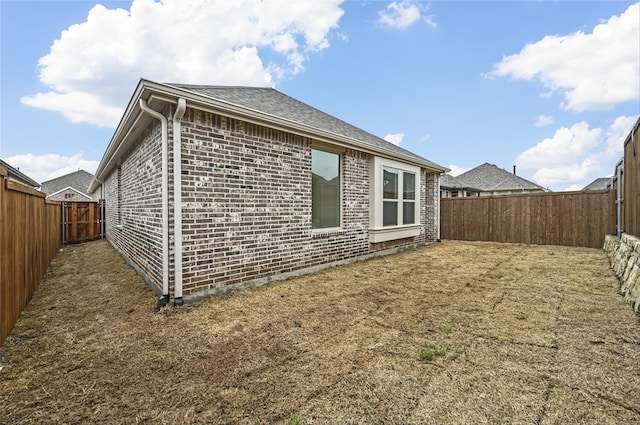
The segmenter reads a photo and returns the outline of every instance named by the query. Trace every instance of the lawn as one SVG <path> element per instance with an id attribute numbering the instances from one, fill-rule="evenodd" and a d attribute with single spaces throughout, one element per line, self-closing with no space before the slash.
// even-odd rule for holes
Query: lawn
<path id="1" fill-rule="evenodd" d="M 156 297 L 105 240 L 65 248 L 54 259 L 40 287 L 0 351 L 0 424 L 84 423 L 119 424 L 456 424 L 603 424 L 640 423 L 640 323 L 629 305 L 617 293 L 617 282 L 601 249 L 448 241 L 386 257 L 382 257 L 175 308 L 170 307 L 154 312 Z"/>

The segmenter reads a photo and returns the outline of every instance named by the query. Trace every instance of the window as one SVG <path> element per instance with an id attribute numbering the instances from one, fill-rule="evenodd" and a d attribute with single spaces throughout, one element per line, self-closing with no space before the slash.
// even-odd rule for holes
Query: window
<path id="1" fill-rule="evenodd" d="M 403 171 L 393 168 L 383 167 L 383 226 L 387 226 L 408 225 L 415 224 L 415 182 L 416 180 L 415 173 Z M 398 190 L 401 181 L 402 190 L 400 194 Z"/>
<path id="2" fill-rule="evenodd" d="M 65 193 L 64 198 L 67 199 L 72 199 L 74 198 L 74 194 L 72 193 Z"/>
<path id="3" fill-rule="evenodd" d="M 340 207 L 341 201 L 340 180 L 340 156 L 335 153 L 312 149 L 312 229 L 319 229 L 336 228 L 340 227 Z"/>
<path id="4" fill-rule="evenodd" d="M 372 213 L 370 217 L 370 241 L 374 243 L 420 235 L 419 202 L 419 196 L 417 192 L 420 186 L 420 168 L 418 167 L 382 158 L 375 157 L 373 161 L 372 174 L 373 185 L 371 189 L 372 199 Z"/>
<path id="5" fill-rule="evenodd" d="M 398 225 L 398 170 L 385 168 L 383 170 L 383 226 Z"/>
<path id="6" fill-rule="evenodd" d="M 416 179 L 414 173 L 407 172 L 403 172 L 403 204 L 402 208 L 403 214 L 403 225 L 415 224 L 415 215 L 416 217 L 415 208 L 415 183 Z"/>

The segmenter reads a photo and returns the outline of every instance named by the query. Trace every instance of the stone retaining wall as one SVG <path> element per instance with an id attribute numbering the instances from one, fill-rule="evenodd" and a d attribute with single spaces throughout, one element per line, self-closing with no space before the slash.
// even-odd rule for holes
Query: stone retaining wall
<path id="1" fill-rule="evenodd" d="M 605 238 L 604 248 L 610 260 L 611 266 L 617 277 L 619 278 L 621 295 L 633 304 L 634 311 L 638 313 L 640 309 L 640 238 L 631 235 L 623 234 L 619 242 L 614 235 L 607 235 Z"/>

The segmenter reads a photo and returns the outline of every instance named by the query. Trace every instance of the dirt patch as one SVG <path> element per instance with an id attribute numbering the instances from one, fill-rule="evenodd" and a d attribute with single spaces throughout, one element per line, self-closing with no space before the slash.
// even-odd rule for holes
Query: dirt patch
<path id="1" fill-rule="evenodd" d="M 136 423 L 356 424 L 503 423 L 534 424 L 587 423 L 640 423 L 640 326 L 631 309 L 617 293 L 617 282 L 602 250 L 489 243 L 447 242 L 318 273 L 154 313 L 155 296 L 104 240 L 65 248 L 53 261 L 44 280 L 0 352 L 0 424 L 81 423 L 131 424 Z"/>

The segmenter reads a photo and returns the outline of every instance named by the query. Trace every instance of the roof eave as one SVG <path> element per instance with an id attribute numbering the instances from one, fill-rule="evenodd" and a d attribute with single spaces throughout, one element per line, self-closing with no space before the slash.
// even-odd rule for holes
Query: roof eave
<path id="1" fill-rule="evenodd" d="M 47 199 L 69 190 L 71 190 L 77 193 L 82 196 L 87 198 L 91 201 L 92 197 L 85 193 L 77 189 L 70 186 L 68 186 L 64 188 L 53 193 L 47 195 L 46 197 Z"/>
<path id="2" fill-rule="evenodd" d="M 442 173 L 449 171 L 448 169 L 425 159 L 421 160 L 417 158 L 373 146 L 352 138 L 310 126 L 206 96 L 191 91 L 152 81 L 141 79 L 132 96 L 121 120 L 108 146 L 89 186 L 89 192 L 93 194 L 113 167 L 113 161 L 121 155 L 128 148 L 127 139 L 135 131 L 136 124 L 140 121 L 141 111 L 139 104 L 139 99 L 144 99 L 149 103 L 177 103 L 178 98 L 183 98 L 187 101 L 187 105 L 201 110 L 225 115 L 257 124 L 275 128 L 335 145 L 375 154 L 383 157 L 400 160 L 410 164 L 419 166 L 433 172 Z"/>
<path id="3" fill-rule="evenodd" d="M 324 142 L 348 148 L 354 148 L 358 150 L 376 154 L 394 159 L 401 159 L 405 162 L 423 167 L 432 171 L 443 173 L 449 171 L 448 169 L 425 159 L 423 160 L 388 150 L 382 149 L 343 135 L 303 124 L 249 108 L 209 97 L 195 92 L 159 83 L 154 83 L 158 89 L 163 89 L 171 96 L 182 97 L 196 105 L 198 109 L 226 115 L 260 125 L 273 127 Z"/>

